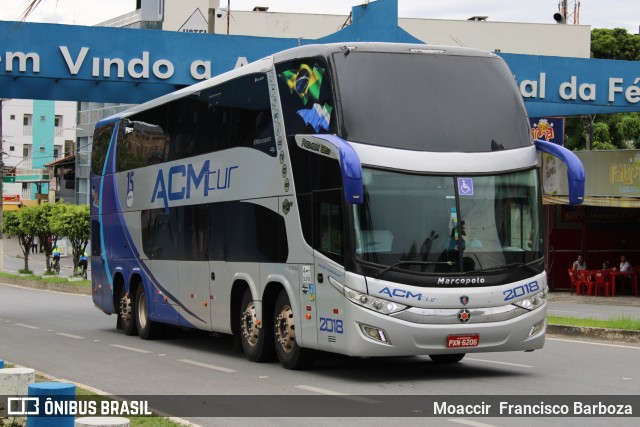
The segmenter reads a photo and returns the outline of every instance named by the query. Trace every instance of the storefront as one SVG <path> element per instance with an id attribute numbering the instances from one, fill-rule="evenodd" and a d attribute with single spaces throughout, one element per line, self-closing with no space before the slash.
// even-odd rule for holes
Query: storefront
<path id="1" fill-rule="evenodd" d="M 571 207 L 568 203 L 566 177 L 566 170 L 561 162 L 545 155 L 543 159 L 543 203 L 545 208 L 547 233 L 547 266 L 550 290 L 569 290 L 569 279 L 567 271 L 580 253 L 584 256 L 588 269 L 601 269 L 603 262 L 608 261 L 611 267 L 618 267 L 621 255 L 625 255 L 632 265 L 640 265 L 640 150 L 617 150 L 613 151 L 583 151 L 575 153 L 584 164 L 586 177 L 584 205 Z"/>

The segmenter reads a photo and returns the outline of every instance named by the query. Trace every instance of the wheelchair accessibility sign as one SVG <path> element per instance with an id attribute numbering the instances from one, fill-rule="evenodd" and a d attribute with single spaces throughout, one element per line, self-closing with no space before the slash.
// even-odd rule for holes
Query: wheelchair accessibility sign
<path id="1" fill-rule="evenodd" d="M 458 192 L 460 196 L 471 196 L 474 194 L 473 183 L 473 179 L 471 178 L 457 178 Z"/>

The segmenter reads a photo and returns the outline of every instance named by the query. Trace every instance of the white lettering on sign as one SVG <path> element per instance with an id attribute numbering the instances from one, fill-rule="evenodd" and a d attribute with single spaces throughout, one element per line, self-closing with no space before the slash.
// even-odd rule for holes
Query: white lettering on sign
<path id="1" fill-rule="evenodd" d="M 82 47 L 75 61 L 71 57 L 70 53 L 67 46 L 59 46 L 66 64 L 69 70 L 72 75 L 76 75 L 80 70 L 81 66 L 84 61 L 89 50 L 90 49 L 86 47 Z"/>
<path id="2" fill-rule="evenodd" d="M 640 100 L 640 88 L 638 85 L 640 82 L 640 78 L 636 78 L 633 84 L 625 89 L 624 90 L 622 86 L 625 80 L 621 78 L 609 78 L 609 87 L 608 98 L 609 102 L 615 102 L 616 97 L 616 93 L 623 93 L 626 101 L 633 104 L 637 104 Z"/>
<path id="3" fill-rule="evenodd" d="M 174 75 L 175 68 L 172 62 L 166 59 L 157 59 L 151 66 L 150 55 L 149 51 L 143 51 L 140 57 L 135 57 L 126 62 L 121 58 L 105 58 L 93 57 L 91 70 L 93 77 L 111 77 L 113 71 L 117 78 L 121 79 L 125 78 L 125 70 L 129 77 L 136 79 L 142 78 L 147 79 L 150 77 L 150 70 L 156 78 L 163 79 L 168 79 Z M 60 46 L 59 48 L 69 72 L 73 75 L 77 75 L 81 69 L 89 52 L 89 48 L 82 47 L 75 58 L 73 58 L 67 46 Z M 207 73 L 211 74 L 210 68 Z"/>
<path id="4" fill-rule="evenodd" d="M 567 100 L 576 100 L 579 95 L 581 100 L 588 101 L 592 101 L 596 100 L 596 88 L 595 84 L 590 84 L 584 83 L 578 86 L 576 76 L 571 76 L 570 81 L 562 83 L 559 89 L 559 95 L 562 99 Z"/>
<path id="5" fill-rule="evenodd" d="M 18 70 L 21 72 L 27 72 L 27 60 L 31 60 L 32 66 L 32 72 L 36 73 L 40 72 L 40 58 L 37 53 L 31 52 L 26 54 L 22 52 L 5 52 L 5 63 L 6 71 L 9 72 L 13 71 L 14 59 L 17 59 L 19 65 Z"/>
<path id="6" fill-rule="evenodd" d="M 237 68 L 247 65 L 249 63 L 246 57 L 238 57 L 238 58 L 234 67 L 234 69 Z"/>
<path id="7" fill-rule="evenodd" d="M 203 80 L 208 79 L 212 77 L 211 72 L 211 61 L 196 60 L 192 62 L 190 69 L 191 77 L 197 80 Z"/>
<path id="8" fill-rule="evenodd" d="M 532 97 L 537 98 L 544 99 L 546 94 L 546 73 L 540 73 L 539 77 L 539 81 L 531 80 L 523 80 L 520 84 L 520 92 L 524 98 L 530 98 Z"/>

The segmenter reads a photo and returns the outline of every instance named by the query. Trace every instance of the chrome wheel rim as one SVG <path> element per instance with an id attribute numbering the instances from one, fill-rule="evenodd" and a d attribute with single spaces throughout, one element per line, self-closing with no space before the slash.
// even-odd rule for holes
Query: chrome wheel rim
<path id="1" fill-rule="evenodd" d="M 257 320 L 255 304 L 251 301 L 246 307 L 244 311 L 241 316 L 242 334 L 246 342 L 252 347 L 256 345 L 258 341 L 259 337 L 259 333 L 256 322 Z"/>
<path id="2" fill-rule="evenodd" d="M 293 350 L 295 343 L 295 329 L 293 312 L 289 304 L 282 307 L 275 321 L 275 326 L 276 340 L 283 351 L 287 353 L 291 352 Z"/>

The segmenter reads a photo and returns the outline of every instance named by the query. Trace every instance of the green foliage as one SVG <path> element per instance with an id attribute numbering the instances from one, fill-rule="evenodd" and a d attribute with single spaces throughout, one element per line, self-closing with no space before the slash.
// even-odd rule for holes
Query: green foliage
<path id="1" fill-rule="evenodd" d="M 88 205 L 66 205 L 60 204 L 61 208 L 57 213 L 55 229 L 60 232 L 60 235 L 67 237 L 71 245 L 73 254 L 74 270 L 77 268 L 77 264 L 80 256 L 85 250 L 90 238 L 90 210 Z"/>
<path id="2" fill-rule="evenodd" d="M 611 145 L 611 138 L 609 130 L 609 126 L 605 123 L 601 122 L 597 122 L 593 124 L 593 142 L 594 146 L 597 144 L 607 144 Z"/>
<path id="3" fill-rule="evenodd" d="M 616 28 L 614 29 L 593 29 L 591 35 L 591 54 L 593 58 L 611 59 L 635 61 L 640 60 L 640 38 L 628 33 L 625 29 Z"/>
<path id="4" fill-rule="evenodd" d="M 547 319 L 548 324 L 559 325 L 606 328 L 609 329 L 640 330 L 640 319 L 622 316 L 610 319 L 577 318 L 556 316 L 548 316 Z"/>
<path id="5" fill-rule="evenodd" d="M 635 115 L 632 114 L 624 116 L 616 125 L 616 128 L 625 145 L 627 141 L 632 141 L 636 148 L 639 146 L 640 138 L 640 118 L 637 114 Z"/>
<path id="6" fill-rule="evenodd" d="M 90 235 L 90 211 L 88 205 L 70 205 L 59 203 L 23 207 L 17 212 L 8 212 L 4 215 L 3 232 L 8 235 L 17 237 L 24 256 L 25 263 L 24 270 L 28 270 L 28 260 L 32 243 L 34 236 L 38 236 L 44 248 L 48 267 L 53 247 L 61 237 L 67 237 L 72 247 L 75 270 L 80 255 L 84 252 L 89 241 Z"/>
<path id="7" fill-rule="evenodd" d="M 29 270 L 28 262 L 32 243 L 35 236 L 38 225 L 38 219 L 36 213 L 36 207 L 25 207 L 15 212 L 8 212 L 4 215 L 2 227 L 5 234 L 16 237 L 24 256 L 24 266 L 23 270 Z"/>

